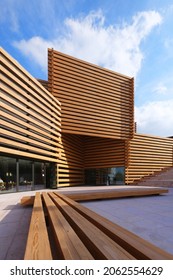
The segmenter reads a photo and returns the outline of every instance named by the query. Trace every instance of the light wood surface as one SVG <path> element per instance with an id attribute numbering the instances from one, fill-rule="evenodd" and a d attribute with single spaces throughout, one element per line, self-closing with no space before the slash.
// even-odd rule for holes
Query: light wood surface
<path id="1" fill-rule="evenodd" d="M 78 260 L 83 259 L 87 260 L 89 259 L 93 259 L 92 255 L 90 253 L 71 226 L 58 208 L 47 193 L 43 193 L 43 199 L 48 215 L 50 223 L 52 227 L 57 247 L 56 251 L 60 259 L 73 260 Z"/>
<path id="2" fill-rule="evenodd" d="M 110 199 L 125 197 L 145 196 L 150 195 L 155 195 L 159 194 L 168 193 L 168 190 L 163 188 L 139 188 L 141 187 L 135 188 L 130 188 L 128 191 L 128 186 L 126 189 L 122 189 L 122 191 L 120 188 L 116 190 L 95 191 L 93 191 L 82 192 L 67 194 L 66 196 L 76 201 L 89 201 L 93 200 Z"/>
<path id="3" fill-rule="evenodd" d="M 10 154 L 48 161 L 58 162 L 60 155 L 59 145 L 61 133 L 61 104 L 56 98 L 41 85 L 41 83 L 34 78 L 14 59 L 5 51 L 0 47 L 1 73 L 1 108 L 0 112 L 1 128 L 1 132 L 0 143 L 1 147 L 0 151 L 6 154 Z"/>
<path id="4" fill-rule="evenodd" d="M 26 248 L 24 259 L 27 260 L 51 260 L 52 258 L 52 254 L 50 248 L 50 244 L 47 231 L 45 219 L 43 209 L 40 193 L 36 193 L 34 203 L 30 225 L 29 230 Z"/>
<path id="5" fill-rule="evenodd" d="M 147 241 L 122 227 L 101 216 L 93 211 L 85 207 L 64 195 L 57 192 L 55 194 L 62 199 L 69 205 L 96 226 L 101 230 L 108 236 L 123 248 L 133 255 L 136 259 L 165 260 L 173 259 L 173 255 L 168 253 L 165 251 Z"/>
<path id="6" fill-rule="evenodd" d="M 56 256 L 60 259 L 115 259 L 131 259 L 166 260 L 173 259 L 173 255 L 170 254 L 138 236 L 114 223 L 85 207 L 67 196 L 58 192 L 44 192 L 42 194 L 45 210 L 43 210 L 40 193 L 36 194 L 28 236 L 28 238 L 25 255 L 25 259 L 45 259 L 52 258 L 52 255 L 49 255 L 49 250 L 54 251 L 56 250 Z M 45 223 L 44 215 L 48 215 L 49 225 L 53 230 L 53 234 L 49 232 L 49 237 L 52 241 L 47 243 L 47 234 L 48 230 Z M 33 197 L 23 198 L 23 202 L 27 204 L 27 202 L 33 200 Z M 52 244 L 53 239 L 55 240 L 56 248 Z"/>
<path id="7" fill-rule="evenodd" d="M 150 135 L 139 134 L 135 134 L 133 139 L 129 141 L 126 147 L 126 161 L 127 165 L 126 170 L 126 180 L 125 180 L 127 184 L 133 184 L 133 182 L 138 181 L 142 178 L 151 175 L 155 172 L 171 166 L 173 166 L 173 139 L 164 137 L 158 137 Z"/>
<path id="8" fill-rule="evenodd" d="M 134 129 L 134 113 L 133 109 L 134 97 L 134 82 L 133 78 L 128 77 L 89 63 L 61 53 L 52 49 L 48 49 L 48 90 L 61 102 L 62 108 L 62 132 L 67 133 L 93 136 L 97 136 L 125 140 L 133 137 Z"/>
<path id="9" fill-rule="evenodd" d="M 96 259 L 134 259 L 134 257 L 132 256 L 125 250 L 105 234 L 97 227 L 90 222 L 73 208 L 63 200 L 52 193 L 49 193 L 49 195 L 56 204 L 66 219 L 71 225 L 75 230 L 80 238 L 81 238 L 83 242 L 90 252 L 94 257 Z"/>

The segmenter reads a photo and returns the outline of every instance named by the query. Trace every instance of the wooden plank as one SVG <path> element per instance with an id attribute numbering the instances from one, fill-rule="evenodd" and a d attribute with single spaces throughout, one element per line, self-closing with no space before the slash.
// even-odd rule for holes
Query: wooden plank
<path id="1" fill-rule="evenodd" d="M 13 111 L 11 112 L 11 106 L 8 105 L 2 102 L 1 103 L 2 108 L 7 110 L 9 115 L 8 119 L 9 117 L 10 119 L 11 114 L 12 113 L 18 118 L 20 119 L 21 117 L 24 121 L 25 120 L 33 125 L 33 130 L 35 126 L 36 125 L 39 129 L 43 129 L 42 123 L 38 121 L 34 118 L 29 116 L 24 113 L 22 113 L 14 108 L 13 107 Z M 59 137 L 61 136 L 60 132 L 59 132 L 55 130 L 50 127 L 46 126 L 44 126 L 44 128 L 43 135 L 45 131 L 48 137 L 48 133 L 49 135 L 49 137 L 55 139 L 57 138 L 55 137 Z"/>
<path id="2" fill-rule="evenodd" d="M 131 183 L 131 184 L 135 181 L 140 181 L 141 178 L 151 175 L 154 172 L 158 171 L 162 169 L 173 165 L 172 159 L 172 155 L 173 139 L 162 137 L 152 136 L 139 134 L 135 134 L 133 139 L 128 143 L 128 149 L 126 152 L 128 159 L 128 164 L 126 170 L 126 180 L 125 178 L 127 184 Z"/>
<path id="3" fill-rule="evenodd" d="M 6 65 L 11 69 L 13 69 L 13 73 L 15 73 L 15 75 L 17 70 L 18 72 L 19 70 L 20 74 L 18 74 L 23 79 L 26 84 L 29 82 L 33 89 L 33 92 L 37 91 L 39 93 L 37 97 L 37 98 L 41 97 L 40 101 L 43 97 L 43 99 L 42 103 L 46 98 L 46 101 L 50 102 L 50 105 L 48 102 L 47 106 L 53 105 L 58 110 L 60 103 L 57 99 L 56 102 L 57 103 L 54 103 L 55 99 L 53 98 L 52 97 L 51 93 L 45 89 L 42 85 L 25 70 L 18 62 L 7 53 L 4 49 L 0 48 L 1 58 L 2 59 L 4 59 L 5 57 L 4 64 Z M 56 105 L 57 104 L 59 105 Z"/>
<path id="4" fill-rule="evenodd" d="M 95 259 L 110 259 L 108 260 L 115 259 L 113 260 L 120 259 L 135 259 L 131 255 L 114 242 L 106 235 L 94 225 L 81 215 L 64 201 L 52 193 L 49 193 L 49 195 L 63 214 L 66 219 L 71 225 L 77 233 L 78 235 L 83 241 L 85 245 L 90 251 L 91 252 Z"/>
<path id="5" fill-rule="evenodd" d="M 29 150 L 30 151 L 34 151 L 39 154 L 43 154 L 43 155 L 45 154 L 49 156 L 51 156 L 55 158 L 57 158 L 59 157 L 58 150 L 57 153 L 48 151 L 44 149 L 38 148 L 30 145 L 24 144 L 21 143 L 20 140 L 22 137 L 17 134 L 7 131 L 3 129 L 1 129 L 1 133 L 6 132 L 6 135 L 11 136 L 16 136 L 16 139 L 17 141 L 5 139 L 4 141 L 4 138 L 0 137 L 0 143 L 6 144 L 9 145 L 16 147 L 18 147 Z"/>
<path id="6" fill-rule="evenodd" d="M 78 203 L 64 195 L 57 192 L 55 194 L 62 199 L 69 205 L 96 226 L 100 229 L 112 239 L 116 242 L 131 254 L 137 259 L 141 259 L 141 260 L 145 259 L 152 260 L 171 260 L 173 259 L 173 255 L 168 253 L 140 237 L 127 230 L 105 218 Z"/>
<path id="7" fill-rule="evenodd" d="M 47 193 L 44 192 L 42 195 L 47 211 L 54 233 L 54 234 L 56 241 L 57 246 L 59 249 L 59 255 L 62 259 L 69 260 L 78 260 L 82 259 L 85 260 L 89 260 L 93 259 L 92 255 L 91 254 L 84 245 L 68 222 L 67 222 L 65 218 L 54 203 L 50 198 Z"/>
<path id="8" fill-rule="evenodd" d="M 24 133 L 26 133 L 26 129 L 28 135 L 32 136 L 38 140 L 43 141 L 41 142 L 48 143 L 51 147 L 49 148 L 53 148 L 52 146 L 60 147 L 59 146 L 60 144 L 57 145 L 57 139 L 59 143 L 60 141 L 61 140 L 56 138 L 58 137 L 55 137 L 56 141 L 53 141 L 52 138 L 53 138 L 52 134 L 50 139 L 50 134 L 45 132 L 46 131 L 41 130 L 26 122 L 4 112 L 3 111 L 3 116 L 9 121 L 3 121 L 3 123 L 1 119 L 1 124 L 4 123 L 4 127 L 5 126 L 9 127 L 12 126 L 12 124 L 10 122 L 11 120 L 14 124 L 14 121 L 15 123 L 24 127 L 26 128 L 21 128 L 20 126 L 20 131 Z M 14 126 L 11 128 L 15 128 L 17 131 L 19 128 L 17 129 L 16 125 L 13 125 Z M 44 136 L 44 137 L 40 135 L 43 134 Z"/>
<path id="9" fill-rule="evenodd" d="M 152 195 L 156 195 L 166 193 L 168 193 L 168 189 L 164 188 L 141 188 L 139 187 L 134 189 L 130 188 L 129 191 L 127 186 L 127 189 L 123 189 L 122 191 L 121 189 L 110 191 L 112 190 L 98 191 L 92 191 L 82 192 L 67 194 L 67 198 L 68 197 L 76 201 L 88 201 L 92 200 L 109 199 L 125 197 L 143 196 Z"/>
<path id="10" fill-rule="evenodd" d="M 48 49 L 49 55 L 53 55 L 60 58 L 60 59 L 71 63 L 71 60 L 73 60 L 74 65 L 79 67 L 84 65 L 84 67 L 90 70 L 90 69 L 95 72 L 98 72 L 100 74 L 104 74 L 105 72 L 106 71 L 109 75 L 110 76 L 114 78 L 116 73 L 119 79 L 120 77 L 123 80 L 127 80 L 129 77 L 125 75 L 123 75 L 117 72 L 112 71 L 108 69 L 103 68 L 96 65 L 82 60 L 68 55 L 52 49 Z M 49 63 L 51 63 L 50 60 Z"/>
<path id="11" fill-rule="evenodd" d="M 44 156 L 32 153 L 21 151 L 15 148 L 16 149 L 14 149 L 7 147 L 1 147 L 0 145 L 0 152 L 4 153 L 11 154 L 19 156 L 22 156 L 34 159 L 45 160 L 43 161 L 57 162 L 58 164 L 58 160 L 57 158 L 53 158 L 46 156 Z"/>
<path id="12" fill-rule="evenodd" d="M 21 198 L 20 203 L 22 206 L 33 206 L 34 204 L 35 196 L 25 196 Z"/>
<path id="13" fill-rule="evenodd" d="M 1 125 L 6 127 L 7 129 L 9 128 L 14 131 L 16 132 L 20 131 L 18 132 L 22 133 L 26 135 L 27 132 L 27 136 L 26 136 L 22 136 L 15 133 L 15 139 L 21 138 L 19 139 L 22 140 L 31 145 L 34 144 L 39 147 L 44 148 L 50 151 L 51 150 L 55 151 L 55 153 L 58 152 L 58 148 L 57 145 L 51 146 L 49 142 L 49 145 L 46 144 L 42 142 L 40 138 L 39 140 L 41 141 L 35 140 L 34 140 L 28 136 L 32 136 L 35 137 L 35 134 L 29 131 L 26 131 L 26 129 L 24 129 L 18 126 L 6 121 L 2 120 L 1 121 Z M 4 131 L 7 136 L 7 131 L 6 133 L 4 129 Z"/>
<path id="14" fill-rule="evenodd" d="M 32 109 L 39 113 L 48 119 L 52 120 L 51 119 L 51 116 L 58 120 L 59 123 L 60 119 L 56 111 L 56 115 L 53 111 L 52 113 L 52 108 L 50 109 L 39 101 L 35 98 L 30 95 L 28 101 L 28 92 L 23 90 L 21 90 L 21 88 L 17 86 L 12 82 L 9 80 L 9 76 L 7 79 L 3 74 L 1 79 L 3 83 L 4 81 L 5 83 L 2 88 L 10 95 L 15 98 L 19 100 L 18 101 L 26 103 L 29 105 L 32 103 Z"/>
<path id="15" fill-rule="evenodd" d="M 24 259 L 27 260 L 50 260 L 52 259 L 52 255 L 51 253 L 49 240 L 47 232 L 46 224 L 44 216 L 43 208 L 40 193 L 37 192 L 35 196 L 34 204 L 32 214 L 29 230 L 26 248 Z"/>
<path id="16" fill-rule="evenodd" d="M 2 91 L 1 94 L 1 98 L 10 103 L 10 104 L 15 106 L 24 112 L 34 117 L 38 120 L 44 123 L 43 124 L 43 125 L 47 125 L 54 128 L 54 129 L 58 129 L 58 126 L 53 123 L 52 123 L 45 118 L 40 116 L 40 114 L 35 111 L 31 110 L 33 109 L 31 108 L 28 109 L 25 104 L 23 104 L 21 105 L 20 103 L 9 97 L 5 94 Z M 1 88 L 3 87 L 2 85 Z"/>
<path id="17" fill-rule="evenodd" d="M 74 185 L 82 185 L 84 184 L 84 180 L 83 176 L 84 172 L 83 167 L 84 167 L 83 148 L 83 138 L 81 135 L 63 134 L 61 140 L 61 161 L 58 167 L 58 186 L 60 187 L 65 185 L 63 184 Z M 67 175 L 66 180 L 62 179 L 62 175 L 65 173 Z M 74 174 L 76 174 L 76 178 L 73 177 Z"/>
<path id="18" fill-rule="evenodd" d="M 93 65 L 89 65 L 83 61 L 79 61 L 71 57 L 67 57 L 60 53 L 53 50 L 49 50 L 49 61 L 48 65 L 49 69 L 49 88 L 54 96 L 58 98 L 62 104 L 62 131 L 65 133 L 69 133 L 93 136 L 96 136 L 119 139 L 130 139 L 133 135 L 134 116 L 133 107 L 133 100 L 134 84 L 133 79 L 121 75 Z M 106 100 L 111 100 L 111 105 L 109 108 Z M 108 121 L 106 125 L 105 119 Z M 85 114 L 85 120 L 83 117 Z"/>
<path id="19" fill-rule="evenodd" d="M 1 67 L 2 80 L 1 87 L 1 113 L 3 116 L 1 132 L 2 136 L 1 141 L 2 144 L 1 151 L 8 153 L 15 154 L 32 158 L 36 158 L 42 160 L 57 162 L 59 157 L 59 152 L 58 150 L 61 133 L 60 123 L 61 119 L 61 103 L 50 93 L 35 79 L 16 61 L 1 48 L 0 49 L 2 66 Z"/>

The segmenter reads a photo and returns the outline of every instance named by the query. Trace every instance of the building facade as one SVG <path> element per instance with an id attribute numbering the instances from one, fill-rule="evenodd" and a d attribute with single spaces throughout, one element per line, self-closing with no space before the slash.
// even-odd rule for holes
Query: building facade
<path id="1" fill-rule="evenodd" d="M 139 134 L 134 132 L 134 79 L 61 53 L 52 49 L 48 49 L 48 81 L 36 80 L 4 50 L 0 49 L 1 72 L 0 95 L 1 104 L 0 117 L 1 132 L 0 143 L 0 192 L 20 191 L 44 188 L 71 187 L 79 185 L 111 185 L 130 184 L 163 168 L 173 165 L 173 139 Z"/>
<path id="2" fill-rule="evenodd" d="M 0 188 L 1 192 L 32 190 L 56 185 L 57 176 L 56 169 L 60 154 L 61 120 L 61 106 L 59 101 L 55 98 L 17 62 L 6 52 L 1 47 L 0 52 L 1 78 L 0 85 L 0 99 L 1 103 L 0 114 Z"/>

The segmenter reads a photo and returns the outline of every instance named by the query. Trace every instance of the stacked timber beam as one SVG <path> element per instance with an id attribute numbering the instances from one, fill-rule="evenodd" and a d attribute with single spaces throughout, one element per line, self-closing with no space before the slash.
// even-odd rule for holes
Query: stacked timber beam
<path id="1" fill-rule="evenodd" d="M 1 94 L 1 106 L 0 115 L 1 131 L 0 144 L 1 146 L 0 151 L 3 153 L 26 157 L 51 162 L 59 162 L 60 146 L 61 127 L 60 122 L 61 124 L 60 102 L 55 98 L 35 79 L 8 54 L 0 47 L 1 75 L 1 82 L 0 86 Z"/>
<path id="2" fill-rule="evenodd" d="M 128 142 L 126 155 L 127 159 L 126 178 L 126 184 L 132 184 L 137 182 L 144 178 L 151 175 L 155 172 L 160 171 L 166 168 L 173 166 L 173 140 L 170 138 L 166 138 L 148 135 L 139 134 L 135 134 L 133 139 Z"/>

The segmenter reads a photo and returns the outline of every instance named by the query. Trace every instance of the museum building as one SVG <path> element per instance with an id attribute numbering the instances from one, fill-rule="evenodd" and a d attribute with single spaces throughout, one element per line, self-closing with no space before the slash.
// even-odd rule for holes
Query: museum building
<path id="1" fill-rule="evenodd" d="M 134 121 L 134 79 L 129 77 L 75 58 L 48 48 L 48 81 L 39 80 L 33 77 L 13 58 L 5 50 L 0 47 L 0 65 L 1 69 L 0 88 L 0 130 L 0 193 L 51 188 L 70 187 L 88 185 L 125 185 L 132 184 L 153 173 L 173 165 L 173 139 L 141 134 L 136 132 Z"/>

